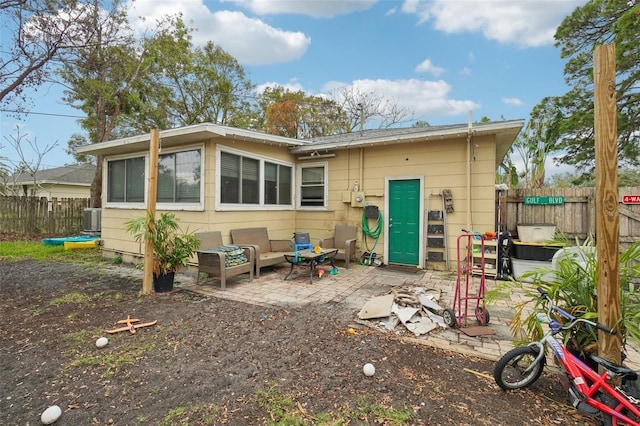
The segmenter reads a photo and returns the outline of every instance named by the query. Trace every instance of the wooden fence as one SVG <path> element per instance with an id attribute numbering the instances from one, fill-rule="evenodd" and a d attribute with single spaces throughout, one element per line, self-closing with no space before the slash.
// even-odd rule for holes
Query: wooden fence
<path id="1" fill-rule="evenodd" d="M 49 200 L 45 197 L 40 198 L 32 197 L 1 196 L 0 201 L 0 232 L 11 232 L 19 234 L 35 234 L 40 233 L 52 235 L 78 235 L 83 229 L 84 209 L 90 207 L 90 198 L 54 198 Z"/>
<path id="2" fill-rule="evenodd" d="M 502 205 L 498 210 L 502 211 L 501 223 L 506 224 L 506 229 L 515 235 L 518 224 L 538 224 L 542 223 L 555 224 L 557 229 L 573 240 L 577 237 L 581 243 L 588 237 L 597 237 L 596 216 L 595 188 L 547 188 L 534 190 L 528 189 L 513 189 L 508 191 L 501 197 Z M 635 241 L 640 241 L 640 205 L 623 204 L 622 200 L 625 195 L 640 195 L 640 187 L 619 188 L 619 211 L 620 243 L 622 250 Z"/>

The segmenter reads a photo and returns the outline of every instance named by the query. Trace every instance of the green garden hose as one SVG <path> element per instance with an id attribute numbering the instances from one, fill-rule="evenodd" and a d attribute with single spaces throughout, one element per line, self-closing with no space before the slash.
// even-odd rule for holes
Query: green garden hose
<path id="1" fill-rule="evenodd" d="M 379 210 L 375 228 L 371 229 L 369 226 L 369 221 L 364 210 L 362 216 L 362 228 L 364 236 L 365 244 L 367 251 L 363 255 L 360 262 L 364 265 L 371 265 L 376 255 L 374 251 L 379 239 L 383 229 L 383 219 L 382 214 Z M 367 236 L 375 239 L 372 249 L 369 249 L 367 241 Z"/>

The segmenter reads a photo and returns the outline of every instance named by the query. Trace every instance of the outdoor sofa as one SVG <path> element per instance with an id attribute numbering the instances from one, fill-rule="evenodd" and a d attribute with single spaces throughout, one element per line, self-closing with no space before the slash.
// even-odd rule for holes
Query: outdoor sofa
<path id="1" fill-rule="evenodd" d="M 232 243 L 244 247 L 251 247 L 255 252 L 255 275 L 259 277 L 261 268 L 286 262 L 284 253 L 292 251 L 292 240 L 270 240 L 266 227 L 257 227 L 255 228 L 246 228 L 234 229 L 230 230 Z"/>

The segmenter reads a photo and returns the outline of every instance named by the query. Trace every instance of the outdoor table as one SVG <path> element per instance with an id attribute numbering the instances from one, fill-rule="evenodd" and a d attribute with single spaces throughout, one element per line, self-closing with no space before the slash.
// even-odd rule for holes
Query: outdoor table
<path id="1" fill-rule="evenodd" d="M 286 280 L 291 274 L 295 265 L 304 266 L 308 265 L 310 270 L 309 275 L 310 279 L 310 283 L 312 283 L 314 271 L 317 265 L 326 263 L 328 260 L 333 268 L 335 268 L 334 259 L 339 249 L 330 249 L 323 249 L 318 252 L 314 250 L 310 249 L 284 253 L 285 258 L 291 265 L 291 269 L 284 279 Z"/>

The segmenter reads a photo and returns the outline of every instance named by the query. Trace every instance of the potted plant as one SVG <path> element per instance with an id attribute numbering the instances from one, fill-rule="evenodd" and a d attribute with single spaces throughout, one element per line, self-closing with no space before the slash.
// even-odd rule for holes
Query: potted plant
<path id="1" fill-rule="evenodd" d="M 154 291 L 159 292 L 172 291 L 175 272 L 187 264 L 189 260 L 199 248 L 200 242 L 194 233 L 183 231 L 178 224 L 178 220 L 174 213 L 162 213 L 157 220 L 149 211 L 146 216 L 131 219 L 125 223 L 126 231 L 134 235 L 136 241 L 151 241 L 153 248 L 153 273 Z"/>

